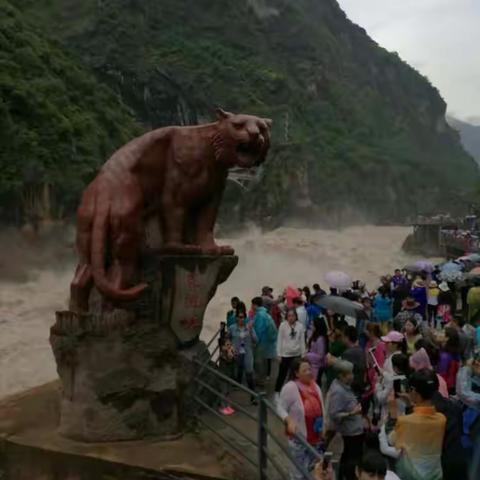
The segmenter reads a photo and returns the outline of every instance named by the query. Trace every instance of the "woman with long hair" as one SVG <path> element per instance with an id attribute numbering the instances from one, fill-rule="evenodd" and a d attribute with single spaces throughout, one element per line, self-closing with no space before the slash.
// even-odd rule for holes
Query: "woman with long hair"
<path id="1" fill-rule="evenodd" d="M 246 306 L 244 302 L 240 301 L 238 301 L 236 305 L 235 312 L 235 319 L 237 318 L 240 313 L 241 313 L 245 314 L 246 320 L 247 321 L 249 320 Z"/>
<path id="2" fill-rule="evenodd" d="M 445 330 L 445 342 L 439 353 L 439 360 L 436 372 L 446 380 L 448 390 L 451 395 L 455 395 L 456 379 L 460 366 L 460 339 L 457 331 L 452 327 L 447 327 Z"/>
<path id="3" fill-rule="evenodd" d="M 280 359 L 280 363 L 275 388 L 276 395 L 280 392 L 292 364 L 295 359 L 303 356 L 306 350 L 305 339 L 305 329 L 302 323 L 298 321 L 298 317 L 295 308 L 289 308 L 286 313 L 286 320 L 281 323 L 278 331 L 277 354 Z"/>
<path id="4" fill-rule="evenodd" d="M 367 362 L 367 377 L 369 385 L 369 389 L 365 392 L 364 396 L 365 402 L 374 401 L 373 406 L 374 416 L 372 423 L 376 424 L 379 419 L 380 406 L 378 404 L 374 395 L 378 377 L 381 373 L 386 357 L 386 344 L 381 339 L 381 332 L 380 325 L 376 323 L 368 323 L 366 330 L 367 341 L 365 349 Z"/>
<path id="5" fill-rule="evenodd" d="M 310 303 L 311 297 L 311 291 L 309 287 L 308 286 L 304 286 L 302 289 L 302 293 L 305 298 L 305 303 L 308 304 Z"/>
<path id="6" fill-rule="evenodd" d="M 313 332 L 308 341 L 306 358 L 310 363 L 314 379 L 316 379 L 318 385 L 321 386 L 321 379 L 326 367 L 326 357 L 329 347 L 328 330 L 325 318 L 320 316 L 315 318 L 313 324 Z"/>
<path id="7" fill-rule="evenodd" d="M 236 310 L 237 306 L 240 302 L 240 299 L 237 297 L 233 297 L 231 300 L 231 310 L 228 311 L 226 317 L 226 327 L 229 328 L 236 323 Z"/>
<path id="8" fill-rule="evenodd" d="M 415 345 L 418 340 L 422 338 L 419 330 L 419 326 L 415 318 L 412 317 L 405 321 L 404 330 L 405 338 L 407 346 L 407 354 L 412 355 L 415 351 Z"/>
<path id="9" fill-rule="evenodd" d="M 383 368 L 386 356 L 386 344 L 381 340 L 382 333 L 379 325 L 375 323 L 368 323 L 366 329 L 367 338 L 366 349 L 367 354 L 375 358 L 375 363 L 379 368 Z"/>

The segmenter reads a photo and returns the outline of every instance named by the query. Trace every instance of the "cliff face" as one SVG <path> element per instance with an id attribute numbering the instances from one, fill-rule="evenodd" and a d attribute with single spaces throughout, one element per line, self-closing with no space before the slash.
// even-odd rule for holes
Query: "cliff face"
<path id="1" fill-rule="evenodd" d="M 480 125 L 474 125 L 470 123 L 457 119 L 453 117 L 448 117 L 448 122 L 454 129 L 458 131 L 460 135 L 461 141 L 467 151 L 471 154 L 478 164 L 480 164 Z"/>
<path id="2" fill-rule="evenodd" d="M 368 37 L 363 29 L 350 22 L 335 0 L 245 0 L 228 3 L 220 0 L 18 0 L 25 14 L 58 38 L 68 49 L 96 73 L 98 79 L 113 88 L 147 128 L 170 124 L 187 124 L 211 118 L 212 107 L 218 104 L 229 110 L 249 112 L 274 118 L 273 151 L 262 173 L 262 181 L 246 194 L 234 189 L 227 192 L 225 203 L 230 219 L 252 219 L 279 218 L 306 208 L 315 211 L 319 218 L 342 215 L 346 210 L 373 220 L 400 220 L 411 214 L 451 208 L 453 191 L 469 190 L 478 179 L 478 168 L 462 148 L 457 134 L 445 122 L 445 103 L 437 91 L 428 81 L 394 54 L 387 52 Z"/>

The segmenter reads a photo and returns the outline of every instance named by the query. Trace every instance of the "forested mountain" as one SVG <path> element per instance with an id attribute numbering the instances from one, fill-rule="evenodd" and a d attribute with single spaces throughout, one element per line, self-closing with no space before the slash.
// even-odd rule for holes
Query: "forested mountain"
<path id="1" fill-rule="evenodd" d="M 24 19 L 60 43 L 71 58 L 77 58 L 96 75 L 97 81 L 115 91 L 119 99 L 107 93 L 106 87 L 99 87 L 88 101 L 78 106 L 98 121 L 98 138 L 89 141 L 71 130 L 70 142 L 87 143 L 95 165 L 105 159 L 104 151 L 120 141 L 107 130 L 114 127 L 124 133 L 131 128 L 132 122 L 121 102 L 129 106 L 145 129 L 170 124 L 188 124 L 211 119 L 213 106 L 271 117 L 274 121 L 272 153 L 262 172 L 262 180 L 247 194 L 232 186 L 223 204 L 233 220 L 281 218 L 300 209 L 313 211 L 318 218 L 337 216 L 349 210 L 375 220 L 394 221 L 419 212 L 425 213 L 452 206 L 452 195 L 469 190 L 478 179 L 478 168 L 462 148 L 457 135 L 445 122 L 446 104 L 428 81 L 394 54 L 388 52 L 371 40 L 362 29 L 349 21 L 335 0 L 152 0 L 15 0 Z M 75 62 L 75 70 L 67 69 L 70 80 L 62 82 L 64 95 L 83 98 L 87 87 L 74 84 L 78 77 L 92 79 Z M 99 111 L 117 115 L 115 120 L 98 117 Z M 62 154 L 58 169 L 64 170 L 66 156 Z M 72 171 L 72 181 L 79 182 L 81 177 Z M 23 163 L 24 154 L 15 154 L 16 159 Z M 100 91 L 107 97 L 99 100 Z"/>
<path id="2" fill-rule="evenodd" d="M 470 123 L 457 119 L 453 117 L 449 116 L 448 119 L 449 124 L 460 133 L 462 143 L 467 151 L 474 157 L 476 161 L 480 164 L 480 125 L 474 125 Z"/>
<path id="3" fill-rule="evenodd" d="M 62 48 L 37 31 L 12 4 L 4 0 L 0 1 L 0 220 L 20 223 L 41 218 L 54 218 L 68 214 L 74 210 L 80 190 L 109 153 L 118 145 L 126 141 L 141 130 L 129 110 L 106 85 L 99 84 L 92 73 L 69 55 L 64 53 Z"/>

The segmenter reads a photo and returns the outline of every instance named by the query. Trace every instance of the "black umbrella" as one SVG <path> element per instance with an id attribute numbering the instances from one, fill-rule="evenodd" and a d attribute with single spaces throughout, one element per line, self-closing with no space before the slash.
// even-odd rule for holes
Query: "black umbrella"
<path id="1" fill-rule="evenodd" d="M 355 318 L 357 317 L 357 313 L 363 311 L 363 306 L 360 304 L 343 297 L 339 296 L 325 295 L 317 295 L 312 299 L 315 304 L 321 307 L 332 311 L 335 313 Z"/>

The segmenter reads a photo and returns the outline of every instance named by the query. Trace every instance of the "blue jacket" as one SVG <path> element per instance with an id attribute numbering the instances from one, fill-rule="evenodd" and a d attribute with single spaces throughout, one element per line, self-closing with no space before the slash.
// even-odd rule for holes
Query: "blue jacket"
<path id="1" fill-rule="evenodd" d="M 416 302 L 419 302 L 419 307 L 415 311 L 421 315 L 425 320 L 428 300 L 427 293 L 427 289 L 423 287 L 413 287 L 410 292 L 410 296 L 414 298 Z"/>
<path id="2" fill-rule="evenodd" d="M 389 297 L 384 297 L 380 294 L 376 294 L 374 301 L 374 317 L 376 321 L 381 322 L 392 320 L 393 312 L 392 308 L 393 300 Z"/>
<path id="3" fill-rule="evenodd" d="M 322 313 L 322 308 L 317 305 L 313 303 L 310 303 L 306 308 L 308 316 L 309 321 L 309 325 L 311 325 L 315 319 L 316 318 Z"/>
<path id="4" fill-rule="evenodd" d="M 265 307 L 258 307 L 253 318 L 255 332 L 257 337 L 258 345 L 264 358 L 276 358 L 277 329 L 272 318 L 268 313 Z"/>
<path id="5" fill-rule="evenodd" d="M 236 314 L 235 310 L 231 310 L 227 312 L 226 319 L 226 324 L 227 328 L 229 328 L 236 323 Z"/>

